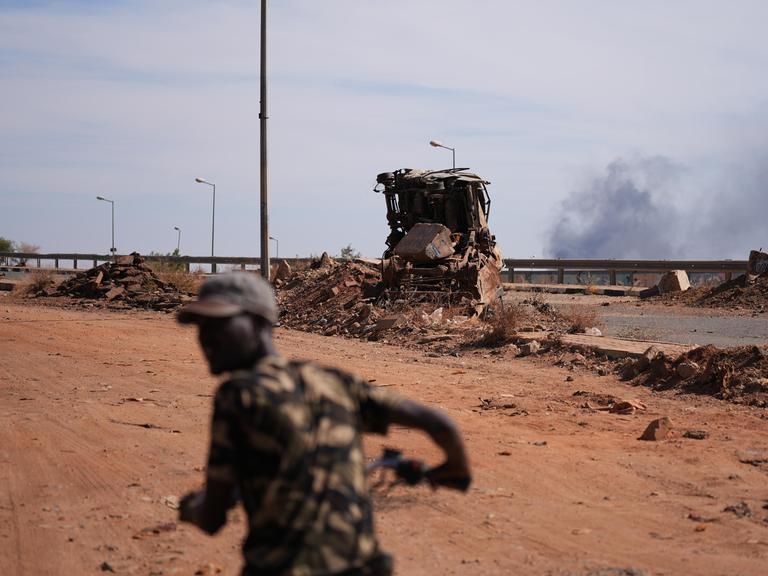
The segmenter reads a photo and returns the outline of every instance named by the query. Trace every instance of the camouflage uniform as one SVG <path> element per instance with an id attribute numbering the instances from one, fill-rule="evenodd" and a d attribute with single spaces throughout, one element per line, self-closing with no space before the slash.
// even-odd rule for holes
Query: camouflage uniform
<path id="1" fill-rule="evenodd" d="M 245 560 L 244 575 L 283 575 L 300 576 L 342 574 L 389 574 L 391 559 L 379 551 L 373 528 L 372 509 L 366 481 L 361 431 L 386 434 L 390 414 L 399 401 L 396 397 L 344 372 L 304 362 L 290 362 L 278 356 L 265 356 L 252 370 L 237 372 L 216 391 L 211 444 L 207 473 L 209 478 L 229 482 L 238 487 L 249 518 L 249 534 L 243 546 Z"/>

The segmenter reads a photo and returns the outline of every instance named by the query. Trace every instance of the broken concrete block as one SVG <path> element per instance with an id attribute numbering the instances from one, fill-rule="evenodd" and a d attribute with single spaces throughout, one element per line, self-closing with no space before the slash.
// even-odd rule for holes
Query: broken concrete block
<path id="1" fill-rule="evenodd" d="M 687 273 L 682 270 L 674 270 L 665 273 L 662 277 L 657 285 L 661 294 L 673 292 L 679 292 L 688 290 L 691 286 Z"/>
<path id="2" fill-rule="evenodd" d="M 275 274 L 275 278 L 285 282 L 291 277 L 292 271 L 290 265 L 283 259 L 278 266 Z"/>
<path id="3" fill-rule="evenodd" d="M 107 301 L 111 301 L 121 295 L 125 292 L 125 288 L 122 286 L 118 286 L 109 290 L 104 296 Z"/>
<path id="4" fill-rule="evenodd" d="M 672 427 L 671 421 L 667 416 L 651 421 L 643 433 L 638 439 L 646 441 L 658 441 L 667 439 L 669 437 Z"/>
<path id="5" fill-rule="evenodd" d="M 651 346 L 639 357 L 637 359 L 634 365 L 634 369 L 639 373 L 643 372 L 649 368 L 651 363 L 656 357 L 660 352 L 659 348 L 655 346 Z"/>
<path id="6" fill-rule="evenodd" d="M 521 352 L 519 347 L 517 345 L 513 344 L 508 344 L 506 347 L 507 352 L 512 355 L 514 356 L 518 356 Z"/>
<path id="7" fill-rule="evenodd" d="M 768 273 L 768 253 L 760 251 L 752 250 L 750 252 L 747 271 L 749 275 L 756 276 L 762 275 Z"/>
<path id="8" fill-rule="evenodd" d="M 687 379 L 692 377 L 696 375 L 699 371 L 699 366 L 695 362 L 689 361 L 684 361 L 677 365 L 676 371 L 679 377 L 683 379 Z"/>
<path id="9" fill-rule="evenodd" d="M 395 254 L 409 261 L 422 262 L 446 258 L 454 253 L 454 244 L 451 238 L 451 230 L 441 224 L 431 223 L 419 223 L 414 225 L 408 233 L 399 241 L 394 250 Z"/>
<path id="10" fill-rule="evenodd" d="M 374 327 L 374 332 L 378 333 L 386 331 L 401 325 L 406 322 L 405 316 L 401 314 L 397 314 L 399 315 L 390 316 L 379 319 L 376 323 Z"/>
<path id="11" fill-rule="evenodd" d="M 539 342 L 535 340 L 530 341 L 525 343 L 520 346 L 520 355 L 529 355 L 534 354 L 540 350 L 541 346 Z"/>

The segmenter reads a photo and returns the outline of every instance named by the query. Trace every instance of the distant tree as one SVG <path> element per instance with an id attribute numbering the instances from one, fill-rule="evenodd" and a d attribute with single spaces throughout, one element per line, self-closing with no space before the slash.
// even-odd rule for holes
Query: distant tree
<path id="1" fill-rule="evenodd" d="M 148 261 L 147 263 L 151 268 L 157 272 L 181 272 L 186 270 L 185 264 L 181 262 L 170 262 L 164 259 L 159 261 Z M 165 254 L 159 252 L 151 251 L 148 256 L 155 256 L 163 258 L 179 256 L 178 250 L 174 249 L 173 251 Z"/>
<path id="2" fill-rule="evenodd" d="M 351 244 L 346 245 L 348 246 L 342 248 L 340 254 L 340 259 L 351 259 L 360 258 L 361 254 L 354 249 Z"/>
<path id="3" fill-rule="evenodd" d="M 17 250 L 16 243 L 13 241 L 4 237 L 0 237 L 0 252 L 16 252 Z M 4 257 L 0 257 L 0 262 L 3 264 L 8 264 L 8 258 Z"/>

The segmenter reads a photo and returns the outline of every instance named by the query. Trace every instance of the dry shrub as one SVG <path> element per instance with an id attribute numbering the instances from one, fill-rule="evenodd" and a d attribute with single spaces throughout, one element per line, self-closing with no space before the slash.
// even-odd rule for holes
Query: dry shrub
<path id="1" fill-rule="evenodd" d="M 588 328 L 597 327 L 602 325 L 597 310 L 591 307 L 581 306 L 571 306 L 563 309 L 559 313 L 560 317 L 569 325 L 569 331 L 578 333 L 583 332 Z"/>
<path id="2" fill-rule="evenodd" d="M 28 274 L 25 280 L 23 291 L 26 294 L 36 294 L 46 289 L 54 284 L 54 275 L 52 271 L 43 269 L 39 269 Z"/>
<path id="3" fill-rule="evenodd" d="M 489 329 L 484 332 L 479 340 L 481 344 L 488 346 L 503 344 L 511 340 L 516 334 L 517 329 L 521 326 L 532 322 L 532 313 L 530 308 L 520 303 L 506 303 L 508 304 L 494 306 L 489 310 L 488 321 Z"/>
<path id="4" fill-rule="evenodd" d="M 172 285 L 179 291 L 197 295 L 200 286 L 204 279 L 203 273 L 200 270 L 190 273 L 182 271 L 164 271 L 156 272 L 156 274 L 162 281 Z"/>
<path id="5" fill-rule="evenodd" d="M 596 285 L 594 284 L 590 284 L 586 286 L 584 290 L 585 294 L 590 295 L 597 295 L 598 293 L 598 289 Z"/>

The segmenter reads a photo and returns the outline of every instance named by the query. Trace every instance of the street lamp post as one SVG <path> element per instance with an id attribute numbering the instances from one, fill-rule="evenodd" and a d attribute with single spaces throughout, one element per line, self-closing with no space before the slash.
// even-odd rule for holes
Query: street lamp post
<path id="1" fill-rule="evenodd" d="M 276 247 L 275 258 L 278 259 L 279 259 L 279 244 L 278 239 L 272 236 L 269 236 L 269 239 L 275 241 L 276 243 Z"/>
<path id="2" fill-rule="evenodd" d="M 116 258 L 116 252 L 114 234 L 115 227 L 114 224 L 114 201 L 101 196 L 97 196 L 96 199 L 102 201 L 109 202 L 111 205 L 111 246 L 110 250 L 113 260 L 117 259 Z"/>
<path id="3" fill-rule="evenodd" d="M 180 244 L 181 230 L 178 226 L 174 226 L 174 231 L 175 229 L 178 233 L 177 237 L 177 241 L 176 256 L 180 255 Z"/>
<path id="4" fill-rule="evenodd" d="M 214 258 L 214 249 L 215 227 L 215 195 L 216 187 L 215 183 L 210 182 L 202 178 L 197 177 L 195 180 L 197 183 L 201 183 L 206 184 L 212 187 L 213 191 L 212 218 L 211 246 L 211 257 Z M 216 264 L 212 261 L 212 273 L 216 273 Z"/>
<path id="5" fill-rule="evenodd" d="M 431 140 L 429 143 L 431 146 L 436 147 L 444 148 L 452 151 L 453 169 L 457 168 L 456 167 L 455 158 L 455 149 L 444 145 L 440 142 L 435 140 Z"/>
<path id="6" fill-rule="evenodd" d="M 260 47 L 260 109 L 259 113 L 260 127 L 260 260 L 261 276 L 269 282 L 270 274 L 269 247 L 268 242 L 268 190 L 267 135 L 267 44 L 266 36 L 267 32 L 267 0 L 261 0 L 261 19 L 260 26 L 261 30 Z"/>

